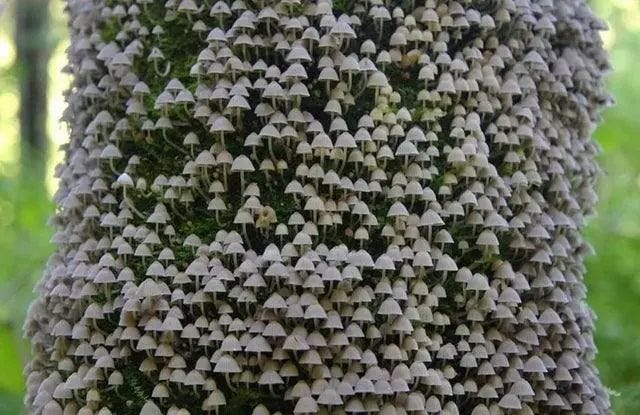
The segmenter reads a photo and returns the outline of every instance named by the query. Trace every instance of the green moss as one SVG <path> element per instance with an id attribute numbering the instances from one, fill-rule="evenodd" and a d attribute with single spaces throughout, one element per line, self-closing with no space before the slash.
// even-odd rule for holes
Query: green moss
<path id="1" fill-rule="evenodd" d="M 288 414 L 293 413 L 293 409 L 291 403 L 262 392 L 256 388 L 238 388 L 234 393 L 227 394 L 227 406 L 222 409 L 221 415 L 250 415 L 255 407 L 262 404 L 266 406 L 271 412 L 280 411 L 284 414 Z"/>
<path id="2" fill-rule="evenodd" d="M 114 414 L 131 415 L 139 415 L 141 409 L 145 402 L 150 399 L 153 386 L 149 380 L 143 373 L 138 371 L 137 365 L 133 366 L 126 366 L 121 371 L 123 376 L 124 384 L 117 389 L 112 389 L 103 394 L 102 397 L 108 404 Z"/>
<path id="3" fill-rule="evenodd" d="M 97 294 L 97 295 L 93 297 L 93 301 L 98 304 L 102 305 L 106 303 L 107 302 L 107 298 L 105 294 L 106 293 L 101 292 Z"/>
<path id="4" fill-rule="evenodd" d="M 306 4 L 302 2 L 298 3 L 300 4 L 289 4 L 290 15 L 293 16 L 299 16 L 303 14 L 306 6 Z"/>
<path id="5" fill-rule="evenodd" d="M 351 11 L 352 8 L 354 3 L 353 0 L 334 0 L 333 3 L 333 8 L 334 14 L 338 15 L 343 13 L 347 13 Z"/>
<path id="6" fill-rule="evenodd" d="M 114 19 L 105 22 L 102 28 L 101 34 L 102 38 L 106 43 L 110 43 L 111 41 L 115 41 L 115 38 L 122 28 L 120 24 Z"/>

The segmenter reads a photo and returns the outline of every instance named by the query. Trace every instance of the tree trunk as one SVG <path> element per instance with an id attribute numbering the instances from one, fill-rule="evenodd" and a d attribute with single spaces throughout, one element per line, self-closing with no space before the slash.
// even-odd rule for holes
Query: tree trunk
<path id="1" fill-rule="evenodd" d="M 15 39 L 17 54 L 17 62 L 20 92 L 20 107 L 21 167 L 24 174 L 38 182 L 43 181 L 46 164 L 48 147 L 47 130 L 47 103 L 48 65 L 51 44 L 49 29 L 49 0 L 20 0 L 15 2 Z"/>
<path id="2" fill-rule="evenodd" d="M 89 414 L 319 414 L 369 413 L 392 414 L 609 414 L 609 399 L 594 367 L 593 320 L 585 301 L 584 258 L 589 250 L 582 236 L 584 217 L 594 209 L 597 148 L 590 135 L 608 98 L 602 83 L 608 66 L 598 33 L 603 27 L 581 0 L 412 1 L 194 1 L 68 0 L 72 24 L 71 67 L 75 76 L 66 116 L 71 132 L 57 198 L 58 253 L 51 258 L 24 331 L 35 347 L 26 402 L 35 413 L 57 414 L 87 405 Z"/>

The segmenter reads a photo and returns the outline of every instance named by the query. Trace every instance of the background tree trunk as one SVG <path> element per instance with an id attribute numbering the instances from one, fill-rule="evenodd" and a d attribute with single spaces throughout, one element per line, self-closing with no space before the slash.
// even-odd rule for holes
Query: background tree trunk
<path id="1" fill-rule="evenodd" d="M 15 2 L 15 40 L 17 52 L 17 65 L 20 89 L 20 111 L 21 157 L 21 168 L 24 173 L 35 179 L 44 178 L 47 150 L 48 145 L 46 128 L 47 120 L 47 69 L 50 52 L 50 43 L 47 34 L 49 30 L 49 0 L 20 0 Z"/>

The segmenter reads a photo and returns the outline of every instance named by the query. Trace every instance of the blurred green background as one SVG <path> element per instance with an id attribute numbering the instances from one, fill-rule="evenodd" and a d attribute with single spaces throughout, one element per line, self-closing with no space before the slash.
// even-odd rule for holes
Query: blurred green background
<path id="1" fill-rule="evenodd" d="M 616 106 L 605 113 L 604 121 L 595 135 L 603 150 L 601 163 L 605 171 L 599 186 L 600 202 L 598 216 L 590 220 L 586 235 L 598 254 L 588 259 L 589 303 L 598 315 L 596 340 L 599 350 L 597 362 L 605 383 L 612 391 L 616 414 L 640 415 L 640 274 L 640 132 L 640 73 L 640 0 L 591 0 L 593 7 L 610 25 L 610 31 L 603 34 L 605 45 L 609 49 L 614 70 L 609 79 L 610 88 L 617 102 Z M 28 354 L 28 345 L 21 337 L 21 325 L 32 294 L 31 288 L 37 280 L 53 247 L 49 242 L 52 230 L 45 224 L 54 207 L 51 200 L 56 184 L 52 176 L 53 168 L 62 156 L 54 150 L 67 139 L 65 127 L 58 121 L 65 107 L 63 93 L 69 80 L 61 71 L 65 64 L 65 50 L 68 46 L 62 0 L 18 0 L 48 7 L 50 24 L 44 33 L 36 36 L 35 45 L 26 45 L 47 50 L 49 57 L 46 68 L 48 79 L 46 104 L 37 109 L 48 113 L 47 132 L 49 143 L 46 153 L 47 169 L 43 173 L 33 166 L 35 155 L 29 154 L 19 134 L 20 79 L 26 69 L 19 62 L 20 51 L 16 44 L 16 32 L 20 33 L 15 13 L 15 4 L 0 1 L 0 415 L 16 415 L 22 412 L 21 396 L 23 389 L 22 366 Z"/>

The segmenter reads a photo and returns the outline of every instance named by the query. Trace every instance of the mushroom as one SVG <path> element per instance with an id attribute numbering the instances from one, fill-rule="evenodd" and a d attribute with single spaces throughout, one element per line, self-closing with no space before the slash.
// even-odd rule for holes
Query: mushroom
<path id="1" fill-rule="evenodd" d="M 256 171 L 250 159 L 243 155 L 240 155 L 234 159 L 231 168 L 230 172 L 236 172 L 240 173 L 241 192 L 244 192 L 245 188 L 245 180 L 244 173 Z"/>

